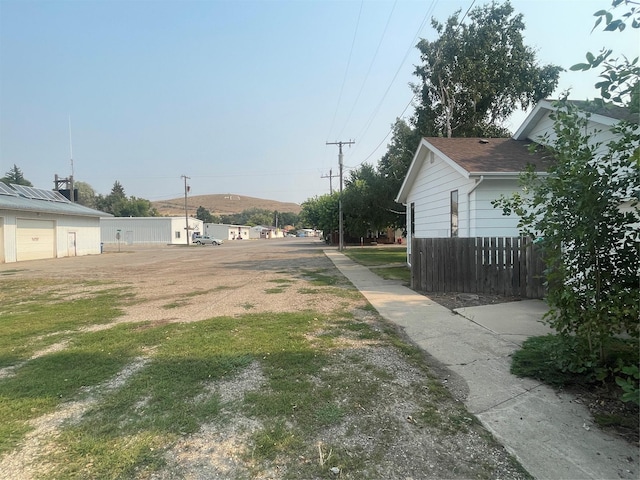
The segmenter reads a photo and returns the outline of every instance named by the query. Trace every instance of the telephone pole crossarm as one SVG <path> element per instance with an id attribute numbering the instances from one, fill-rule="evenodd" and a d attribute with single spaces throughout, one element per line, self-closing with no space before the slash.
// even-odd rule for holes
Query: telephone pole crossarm
<path id="1" fill-rule="evenodd" d="M 329 178 L 330 184 L 330 193 L 332 196 L 333 192 L 332 183 L 332 179 L 338 177 L 338 175 L 333 175 L 332 173 L 332 169 L 330 169 L 329 174 L 330 175 L 322 175 L 321 178 Z"/>

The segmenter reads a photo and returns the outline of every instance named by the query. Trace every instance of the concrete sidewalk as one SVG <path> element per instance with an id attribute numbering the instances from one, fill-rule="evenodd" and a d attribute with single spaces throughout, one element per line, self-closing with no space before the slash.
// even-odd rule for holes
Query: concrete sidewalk
<path id="1" fill-rule="evenodd" d="M 536 300 L 459 309 L 455 313 L 408 288 L 383 279 L 335 250 L 324 250 L 336 266 L 361 292 L 383 317 L 401 327 L 409 338 L 452 372 L 452 383 L 462 383 L 461 396 L 467 407 L 482 423 L 520 462 L 529 473 L 539 479 L 640 479 L 639 450 L 625 441 L 600 430 L 592 421 L 589 411 L 567 394 L 558 392 L 534 380 L 516 377 L 510 373 L 510 356 L 526 338 L 551 332 L 538 321 L 546 311 L 544 303 Z"/>

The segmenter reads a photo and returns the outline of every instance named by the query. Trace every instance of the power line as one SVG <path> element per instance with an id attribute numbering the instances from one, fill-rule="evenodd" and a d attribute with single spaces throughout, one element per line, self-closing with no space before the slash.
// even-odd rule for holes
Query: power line
<path id="1" fill-rule="evenodd" d="M 383 32 L 379 41 L 375 52 L 370 63 L 359 91 L 354 102 L 352 107 L 348 115 L 343 128 L 338 136 L 342 136 L 342 134 L 348 123 L 362 93 L 365 85 L 368 79 L 373 65 L 376 59 L 383 41 L 386 35 L 387 30 L 398 0 L 395 0 L 391 10 L 388 16 Z"/>
<path id="2" fill-rule="evenodd" d="M 393 131 L 393 125 L 392 127 L 369 155 L 357 165 L 354 167 L 348 167 L 351 168 L 356 168 L 360 166 L 375 154 L 375 153 L 385 141 Z M 415 95 L 414 95 L 407 104 L 402 112 L 399 117 L 402 117 L 408 108 L 412 103 L 415 97 Z"/>
<path id="3" fill-rule="evenodd" d="M 416 40 L 427 21 L 433 11 L 438 0 L 433 0 L 425 15 L 413 38 L 411 43 L 406 52 L 393 77 L 390 83 L 384 93 L 381 99 L 376 106 L 365 125 L 364 129 L 359 133 L 358 137 L 361 138 L 365 136 L 372 123 L 379 111 L 382 104 L 390 90 L 410 53 L 415 47 Z"/>
<path id="4" fill-rule="evenodd" d="M 364 0 L 361 0 L 360 9 L 359 11 L 353 38 L 345 72 L 339 94 L 338 100 L 334 114 L 329 131 L 327 137 L 328 137 L 332 130 L 335 123 L 336 116 L 339 109 L 344 88 L 348 74 L 351 62 L 351 60 L 358 31 Z"/>

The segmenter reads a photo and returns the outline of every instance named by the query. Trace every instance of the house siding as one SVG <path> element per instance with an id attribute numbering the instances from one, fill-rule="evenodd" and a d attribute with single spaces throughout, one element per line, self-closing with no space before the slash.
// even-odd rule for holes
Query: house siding
<path id="1" fill-rule="evenodd" d="M 507 195 L 511 192 L 521 191 L 517 180 L 501 180 L 485 179 L 471 195 L 471 215 L 470 228 L 461 228 L 461 232 L 460 236 L 473 237 L 500 237 L 519 236 L 518 226 L 519 218 L 515 213 L 508 216 L 503 215 L 502 209 L 493 207 L 492 202 L 497 199 L 502 195 Z"/>
<path id="2" fill-rule="evenodd" d="M 467 221 L 467 193 L 474 181 L 465 178 L 436 155 L 430 154 L 419 170 L 411 193 L 406 200 L 408 208 L 411 203 L 415 203 L 415 229 L 414 236 L 423 238 L 436 237 L 447 237 L 451 235 L 450 214 L 450 192 L 457 189 L 459 193 L 459 225 L 465 225 Z"/>
<path id="3" fill-rule="evenodd" d="M 554 144 L 557 138 L 553 128 L 553 121 L 550 117 L 551 112 L 546 112 L 545 114 L 530 132 L 528 138 L 534 142 L 547 145 Z M 587 131 L 594 134 L 593 142 L 605 145 L 612 140 L 616 139 L 618 136 L 611 131 L 611 127 L 589 120 L 587 124 Z M 603 154 L 604 148 L 596 149 L 596 154 Z M 548 139 L 543 142 L 544 135 L 548 135 Z"/>

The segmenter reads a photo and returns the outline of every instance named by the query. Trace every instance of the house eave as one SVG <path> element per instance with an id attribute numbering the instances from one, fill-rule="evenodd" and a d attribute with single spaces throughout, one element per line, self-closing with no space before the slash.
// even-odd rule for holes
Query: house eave
<path id="1" fill-rule="evenodd" d="M 530 133 L 542 117 L 549 112 L 556 111 L 557 109 L 550 100 L 541 100 L 533 109 L 525 119 L 522 124 L 517 130 L 512 137 L 515 140 L 525 140 L 529 139 L 536 142 L 539 139 L 533 139 L 529 138 Z M 578 114 L 582 119 L 589 115 L 591 120 L 602 125 L 609 127 L 613 126 L 620 122 L 620 120 L 596 113 L 589 113 L 579 110 Z"/>

